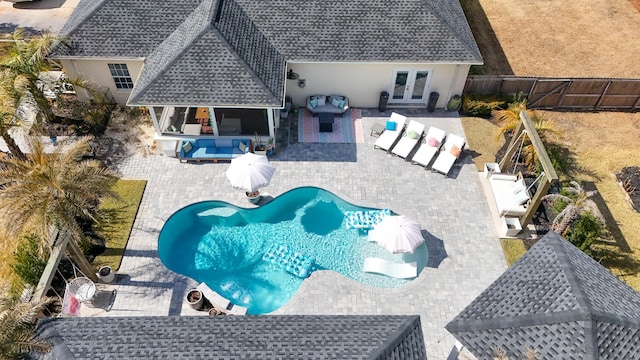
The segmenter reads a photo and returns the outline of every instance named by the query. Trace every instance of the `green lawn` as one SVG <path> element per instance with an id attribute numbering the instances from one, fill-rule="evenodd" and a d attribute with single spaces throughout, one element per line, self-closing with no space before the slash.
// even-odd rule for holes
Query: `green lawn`
<path id="1" fill-rule="evenodd" d="M 514 263 L 527 252 L 523 241 L 518 239 L 500 239 L 505 258 L 509 267 Z"/>
<path id="2" fill-rule="evenodd" d="M 104 252 L 95 258 L 93 263 L 96 268 L 107 265 L 116 271 L 120 266 L 121 262 L 138 209 L 143 195 L 146 184 L 146 180 L 126 180 L 120 179 L 114 187 L 115 192 L 120 196 L 120 199 L 108 199 L 101 204 L 99 210 L 101 218 L 100 222 L 96 227 L 96 233 L 102 236 L 106 239 L 106 248 Z"/>

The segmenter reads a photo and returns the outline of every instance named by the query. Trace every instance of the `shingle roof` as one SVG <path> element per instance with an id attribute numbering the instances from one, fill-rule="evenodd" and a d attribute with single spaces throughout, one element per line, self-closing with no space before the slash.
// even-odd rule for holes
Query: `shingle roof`
<path id="1" fill-rule="evenodd" d="M 524 351 L 530 346 L 539 351 L 539 358 L 586 359 L 640 359 L 640 294 L 622 282 L 602 266 L 555 233 L 549 232 L 518 261 L 492 284 L 445 327 L 478 358 L 491 358 L 498 347 L 504 349 L 512 358 L 524 358 Z"/>
<path id="2" fill-rule="evenodd" d="M 152 317 L 131 317 L 69 318 L 47 319 L 38 324 L 37 333 L 56 344 L 48 358 L 67 359 L 114 359 L 145 358 L 196 359 L 211 358 L 255 359 L 386 359 L 390 360 L 411 359 L 427 359 L 424 345 L 419 316 L 301 316 Z"/>
<path id="3" fill-rule="evenodd" d="M 192 13 L 147 59 L 129 100 L 129 105 L 201 105 L 214 104 L 221 106 L 251 105 L 256 106 L 281 106 L 284 98 L 283 86 L 285 69 L 284 57 L 276 51 L 239 7 L 231 0 L 220 3 L 214 0 L 205 0 Z"/>
<path id="4" fill-rule="evenodd" d="M 304 4 L 296 0 L 175 0 L 153 1 L 101 0 L 94 3 L 85 1 L 76 9 L 61 32 L 68 37 L 68 47 L 61 47 L 54 51 L 53 57 L 75 57 L 146 58 L 145 65 L 131 97 L 129 105 L 180 104 L 196 105 L 200 104 L 258 106 L 279 106 L 283 104 L 286 61 L 327 62 L 482 63 L 482 59 L 459 2 L 450 0 L 352 0 L 305 0 Z M 213 21 L 202 22 L 213 15 Z"/>

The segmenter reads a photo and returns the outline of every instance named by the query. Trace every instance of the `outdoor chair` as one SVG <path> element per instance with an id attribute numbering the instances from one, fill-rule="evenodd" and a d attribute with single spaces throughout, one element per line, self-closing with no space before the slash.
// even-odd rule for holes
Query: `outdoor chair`
<path id="1" fill-rule="evenodd" d="M 365 272 L 381 274 L 391 277 L 404 279 L 411 278 L 415 278 L 417 275 L 417 262 L 405 263 L 394 263 L 381 258 L 365 258 L 363 267 Z"/>
<path id="2" fill-rule="evenodd" d="M 407 119 L 406 117 L 397 113 L 393 112 L 390 117 L 386 124 L 385 130 L 378 138 L 374 144 L 375 149 L 379 148 L 389 152 L 395 144 L 402 133 Z M 394 125 L 390 123 L 396 123 Z"/>
<path id="3" fill-rule="evenodd" d="M 445 137 L 445 132 L 442 130 L 432 126 L 429 129 L 420 146 L 412 158 L 412 163 L 421 165 L 427 168 L 429 164 L 433 159 L 440 149 L 443 141 Z"/>
<path id="4" fill-rule="evenodd" d="M 466 143 L 465 139 L 459 136 L 453 134 L 449 134 L 443 146 L 443 148 L 438 155 L 432 166 L 432 170 L 439 172 L 447 176 L 453 165 L 458 158 L 461 153 L 463 148 Z"/>
<path id="5" fill-rule="evenodd" d="M 425 125 L 416 121 L 411 120 L 399 141 L 393 148 L 392 153 L 406 160 L 411 152 L 419 142 L 424 132 Z"/>

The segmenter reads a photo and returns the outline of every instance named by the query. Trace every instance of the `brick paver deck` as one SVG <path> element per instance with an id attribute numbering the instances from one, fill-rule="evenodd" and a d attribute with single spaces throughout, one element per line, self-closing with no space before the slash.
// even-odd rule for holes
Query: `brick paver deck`
<path id="1" fill-rule="evenodd" d="M 430 258 L 426 267 L 412 283 L 396 289 L 377 289 L 362 285 L 331 271 L 318 271 L 305 281 L 291 301 L 275 312 L 283 314 L 420 314 L 429 359 L 446 359 L 456 341 L 443 327 L 450 320 L 505 270 L 506 266 L 488 205 L 481 188 L 477 172 L 468 153 L 463 154 L 447 178 L 373 148 L 375 138 L 368 135 L 371 124 L 384 122 L 388 114 L 364 110 L 363 128 L 366 144 L 302 144 L 295 141 L 271 159 L 277 170 L 272 182 L 262 193 L 275 196 L 300 185 L 322 187 L 353 203 L 366 206 L 386 207 L 417 220 L 431 234 L 426 244 Z M 183 164 L 172 158 L 153 155 L 146 157 L 129 157 L 117 169 L 125 177 L 149 180 L 125 254 L 115 287 L 118 291 L 111 311 L 97 314 L 107 316 L 172 315 L 196 315 L 194 311 L 184 304 L 184 292 L 197 283 L 167 269 L 158 258 L 157 239 L 164 222 L 173 212 L 193 202 L 215 199 L 250 207 L 242 191 L 232 189 L 224 175 L 229 164 L 217 163 Z M 427 126 L 434 125 L 450 133 L 464 135 L 459 118 L 443 112 L 429 114 L 421 110 L 399 110 Z"/>

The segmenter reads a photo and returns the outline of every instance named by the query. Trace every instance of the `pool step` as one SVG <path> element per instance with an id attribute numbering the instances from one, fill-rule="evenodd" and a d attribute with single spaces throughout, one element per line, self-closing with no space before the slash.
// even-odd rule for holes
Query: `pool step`
<path id="1" fill-rule="evenodd" d="M 313 267 L 315 264 L 315 258 L 295 252 L 291 250 L 285 245 L 278 245 L 271 248 L 263 255 L 263 260 L 279 266 L 288 272 L 300 278 L 307 278 L 313 271 Z"/>

